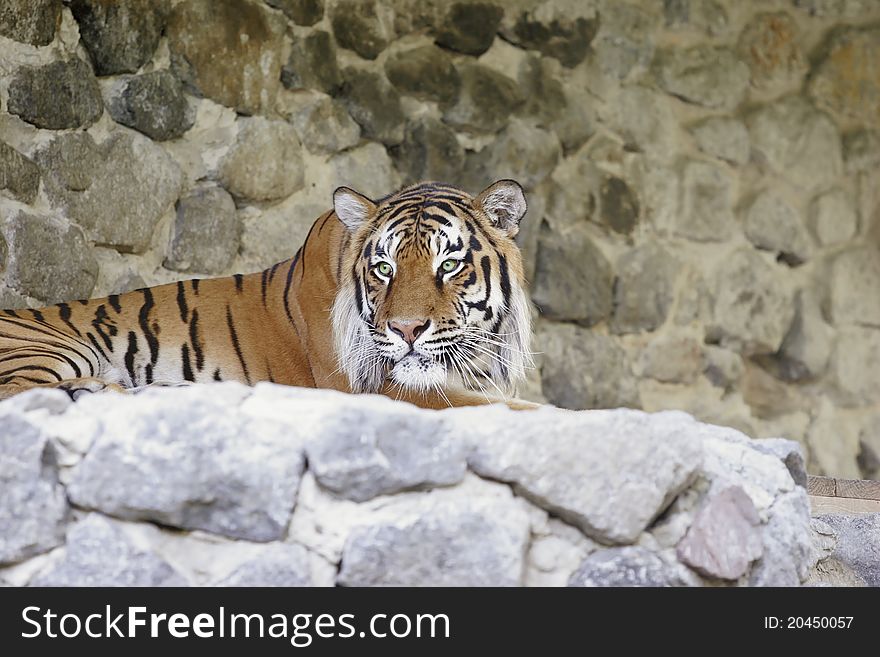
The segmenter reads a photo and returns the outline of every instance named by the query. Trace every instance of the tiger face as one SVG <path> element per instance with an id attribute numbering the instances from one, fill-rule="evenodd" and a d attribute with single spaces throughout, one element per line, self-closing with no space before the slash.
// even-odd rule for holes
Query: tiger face
<path id="1" fill-rule="evenodd" d="M 334 195 L 334 212 L 346 228 L 338 289 L 332 314 L 338 364 L 355 392 L 378 392 L 386 382 L 423 392 L 438 390 L 457 382 L 471 389 L 497 389 L 505 394 L 511 391 L 529 363 L 530 312 L 524 291 L 521 256 L 513 240 L 527 207 L 521 186 L 512 180 L 500 180 L 474 198 L 453 187 L 435 183 L 418 184 L 376 202 L 348 188 L 339 188 Z"/>

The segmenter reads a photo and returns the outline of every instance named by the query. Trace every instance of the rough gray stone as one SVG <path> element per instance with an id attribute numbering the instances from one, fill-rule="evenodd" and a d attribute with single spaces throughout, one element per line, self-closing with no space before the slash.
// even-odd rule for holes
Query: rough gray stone
<path id="1" fill-rule="evenodd" d="M 752 562 L 763 555 L 763 546 L 760 528 L 760 519 L 752 501 L 741 487 L 732 486 L 717 493 L 708 499 L 698 510 L 686 536 L 678 543 L 676 551 L 678 558 L 688 566 L 707 576 L 730 580 L 735 580 L 747 573 Z"/>
<path id="2" fill-rule="evenodd" d="M 74 57 L 66 61 L 60 60 L 41 66 L 25 66 L 16 71 L 9 84 L 7 111 L 40 128 L 57 130 L 90 126 L 103 114 L 103 103 L 97 82 L 88 65 L 80 59 Z"/>
<path id="3" fill-rule="evenodd" d="M 603 4 L 601 14 L 598 18 L 599 29 L 594 40 L 590 45 L 595 52 L 595 59 L 600 70 L 606 75 L 619 80 L 623 80 L 635 72 L 646 69 L 654 54 L 655 47 L 653 33 L 657 24 L 655 15 L 632 3 L 618 1 Z M 576 3 L 576 5 L 590 5 L 587 3 Z M 566 8 L 570 11 L 571 4 Z"/>
<path id="4" fill-rule="evenodd" d="M 494 142 L 472 157 L 463 182 L 469 187 L 484 188 L 496 180 L 504 178 L 514 179 L 530 192 L 551 173 L 561 158 L 562 150 L 559 141 L 554 133 L 534 126 L 518 118 L 512 118 L 509 123 L 498 135 Z"/>
<path id="5" fill-rule="evenodd" d="M 641 376 L 648 377 L 664 383 L 677 383 L 690 384 L 695 382 L 697 378 L 704 370 L 704 358 L 702 346 L 699 341 L 691 337 L 666 335 L 658 338 L 649 343 L 640 353 L 637 363 L 637 373 Z"/>
<path id="6" fill-rule="evenodd" d="M 50 303 L 89 298 L 97 278 L 98 268 L 94 255 L 80 230 L 55 217 L 19 211 L 10 215 L 0 226 L 0 231 L 8 246 L 9 254 L 6 264 L 6 284 L 18 292 Z"/>
<path id="7" fill-rule="evenodd" d="M 442 47 L 469 55 L 479 56 L 491 47 L 504 12 L 502 7 L 492 2 L 455 2 L 450 4 L 444 16 L 437 26 L 436 43 Z"/>
<path id="8" fill-rule="evenodd" d="M 281 544 L 273 544 L 261 549 L 257 556 L 241 564 L 225 577 L 216 583 L 215 586 L 226 587 L 305 587 L 313 585 L 310 572 L 308 552 L 301 545 Z"/>
<path id="9" fill-rule="evenodd" d="M 663 247 L 658 244 L 651 242 L 636 248 L 624 254 L 617 262 L 617 279 L 614 286 L 613 315 L 610 326 L 613 333 L 636 333 L 644 331 L 652 331 L 660 327 L 665 321 L 674 298 L 675 281 L 680 265 Z"/>
<path id="10" fill-rule="evenodd" d="M 674 217 L 673 231 L 676 235 L 699 242 L 716 241 L 725 241 L 732 236 L 736 222 L 733 212 L 734 190 L 734 182 L 730 174 L 722 167 L 711 163 L 692 160 L 685 163 L 681 175 L 681 193 L 680 210 Z"/>
<path id="11" fill-rule="evenodd" d="M 797 210 L 790 205 L 782 196 L 771 190 L 764 190 L 754 199 L 746 212 L 744 226 L 746 238 L 758 248 L 776 253 L 785 263 L 793 266 L 803 263 L 809 256 L 812 250 L 810 240 L 803 222 Z"/>
<path id="12" fill-rule="evenodd" d="M 133 397 L 93 396 L 79 402 L 102 414 L 102 429 L 86 456 L 73 469 L 67 493 L 73 504 L 129 520 L 148 520 L 185 529 L 200 529 L 225 536 L 261 542 L 282 539 L 291 515 L 305 459 L 291 427 L 271 420 L 252 419 L 231 411 L 229 396 L 241 398 L 240 386 L 218 386 L 214 392 L 199 388 L 154 389 Z"/>
<path id="13" fill-rule="evenodd" d="M 72 586 L 85 587 L 138 587 L 187 586 L 185 579 L 157 554 L 142 549 L 133 544 L 108 520 L 98 514 L 91 514 L 69 528 L 66 544 L 61 559 L 46 570 L 37 574 L 30 582 L 30 586 L 68 587 Z"/>
<path id="14" fill-rule="evenodd" d="M 110 90 L 107 105 L 108 110 L 115 121 L 139 131 L 156 141 L 164 141 L 182 136 L 194 123 L 194 112 L 190 112 L 182 86 L 175 76 L 168 71 L 157 71 L 141 75 L 123 78 Z"/>
<path id="15" fill-rule="evenodd" d="M 256 201 L 266 201 L 284 198 L 304 187 L 304 169 L 299 138 L 296 129 L 286 122 L 266 119 L 262 117 L 250 117 L 239 120 L 239 131 L 235 143 L 221 161 L 219 169 L 219 179 L 227 190 L 236 197 Z"/>
<path id="16" fill-rule="evenodd" d="M 791 324 L 794 313 L 791 294 L 775 269 L 752 249 L 740 249 L 729 255 L 719 266 L 716 276 L 717 283 L 713 322 L 709 328 L 709 334 L 720 339 L 722 345 L 731 345 L 748 354 L 775 353 L 779 348 Z"/>
<path id="17" fill-rule="evenodd" d="M 664 16 L 666 26 L 675 30 L 688 28 L 703 32 L 713 36 L 720 35 L 727 31 L 729 24 L 728 16 L 723 6 L 714 0 L 664 0 Z"/>
<path id="18" fill-rule="evenodd" d="M 785 587 L 800 586 L 807 578 L 815 560 L 810 521 L 810 507 L 806 489 L 797 486 L 794 491 L 783 494 L 775 500 L 769 509 L 769 516 L 762 530 L 763 544 L 763 555 L 755 565 L 749 578 L 749 586 L 764 586 Z"/>
<path id="19" fill-rule="evenodd" d="M 40 171 L 38 166 L 31 160 L 3 141 L 0 141 L 0 190 L 15 199 L 27 203 L 33 203 L 38 192 L 40 180 Z"/>
<path id="20" fill-rule="evenodd" d="M 353 586 L 521 586 L 529 534 L 528 514 L 514 499 L 467 499 L 444 501 L 428 499 L 422 506 L 409 502 L 399 502 L 388 510 L 390 518 L 352 530 L 345 544 L 337 585 Z"/>
<path id="21" fill-rule="evenodd" d="M 611 408 L 639 405 L 638 393 L 625 352 L 613 339 L 576 326 L 555 324 L 543 324 L 536 338 L 537 347 L 544 353 L 541 369 L 542 389 L 548 400 L 558 406 L 571 409 Z"/>
<path id="22" fill-rule="evenodd" d="M 403 139 L 406 118 L 402 109 L 399 94 L 383 75 L 348 67 L 343 72 L 344 81 L 341 100 L 355 121 L 361 126 L 364 137 L 382 142 L 387 145 L 398 145 Z"/>
<path id="23" fill-rule="evenodd" d="M 518 13 L 509 8 L 500 30 L 505 39 L 525 49 L 539 51 L 542 55 L 558 59 L 564 66 L 571 68 L 582 62 L 588 53 L 599 26 L 599 21 L 594 8 L 587 3 L 577 3 L 573 6 L 565 3 L 545 2 L 533 8 L 525 7 Z"/>
<path id="24" fill-rule="evenodd" d="M 778 457 L 786 466 L 792 478 L 797 485 L 806 488 L 808 481 L 808 477 L 804 458 L 803 449 L 796 441 L 779 438 L 754 439 L 751 444 L 758 450 Z"/>
<path id="25" fill-rule="evenodd" d="M 411 95 L 420 99 L 438 102 L 442 105 L 451 105 L 457 101 L 461 87 L 461 78 L 448 53 L 433 45 L 426 45 L 399 52 L 388 58 L 384 66 L 385 72 L 389 80 L 401 93 Z"/>
<path id="26" fill-rule="evenodd" d="M 669 93 L 688 102 L 712 108 L 733 109 L 742 101 L 747 90 L 749 81 L 749 69 L 732 51 L 726 48 L 700 45 L 685 49 L 672 49 L 659 53 L 653 65 L 656 78 L 660 87 Z"/>
<path id="27" fill-rule="evenodd" d="M 56 29 L 60 22 L 62 5 L 60 0 L 6 0 L 0 10 L 0 35 L 7 37 L 16 41 L 36 46 L 45 46 L 53 41 Z"/>
<path id="28" fill-rule="evenodd" d="M 0 564 L 14 563 L 48 551 L 62 543 L 68 512 L 64 490 L 58 481 L 58 469 L 55 450 L 48 437 L 31 421 L 11 411 L 0 415 L 0 487 L 3 491 L 0 501 L 0 526 L 4 527 L 0 535 Z"/>
<path id="29" fill-rule="evenodd" d="M 868 171 L 880 165 L 880 130 L 864 129 L 845 134 L 843 144 L 845 165 L 848 172 L 855 172 Z"/>
<path id="30" fill-rule="evenodd" d="M 137 133 L 118 132 L 97 146 L 88 133 L 71 133 L 58 135 L 35 154 L 35 159 L 44 169 L 45 189 L 50 200 L 65 210 L 68 216 L 85 229 L 88 237 L 101 245 L 136 253 L 144 252 L 149 245 L 156 224 L 177 198 L 180 191 L 182 174 L 176 162 L 159 146 Z"/>
<path id="31" fill-rule="evenodd" d="M 824 372 L 830 355 L 833 333 L 833 329 L 825 323 L 816 296 L 807 290 L 801 290 L 795 298 L 795 314 L 790 328 L 783 341 L 779 351 L 781 366 L 779 373 L 785 381 L 798 381 L 817 378 Z"/>
<path id="32" fill-rule="evenodd" d="M 748 162 L 750 154 L 749 136 L 746 127 L 740 120 L 726 117 L 713 117 L 700 122 L 691 129 L 698 146 L 703 152 L 735 164 L 743 165 Z"/>
<path id="33" fill-rule="evenodd" d="M 339 102 L 326 96 L 319 96 L 315 98 L 310 98 L 292 113 L 288 119 L 295 128 L 302 143 L 311 153 L 335 153 L 352 147 L 359 144 L 361 129 Z"/>
<path id="34" fill-rule="evenodd" d="M 450 432 L 445 422 L 438 415 L 428 418 L 411 408 L 390 408 L 380 415 L 361 408 L 345 408 L 322 422 L 319 432 L 305 444 L 310 470 L 322 486 L 340 497 L 361 502 L 377 496 L 415 488 L 429 488 L 459 483 L 465 475 L 467 445 Z"/>
<path id="35" fill-rule="evenodd" d="M 631 546 L 609 548 L 597 551 L 588 556 L 569 579 L 568 586 L 577 587 L 658 587 L 687 586 L 693 577 L 688 577 L 683 567 L 668 563 L 655 553 L 637 545 Z"/>
<path id="36" fill-rule="evenodd" d="M 375 0 L 339 0 L 331 14 L 331 22 L 336 41 L 340 47 L 352 50 L 365 59 L 374 60 L 388 45 L 393 36 L 393 29 L 386 13 L 387 9 L 380 3 Z"/>
<path id="37" fill-rule="evenodd" d="M 589 413 L 563 413 L 542 409 L 515 417 L 504 409 L 498 409 L 498 421 L 468 426 L 475 447 L 468 460 L 469 466 L 480 475 L 514 484 L 519 492 L 530 500 L 579 528 L 588 536 L 602 543 L 631 543 L 692 480 L 702 460 L 700 443 L 691 429 L 698 425 L 690 416 L 677 412 L 650 414 L 632 410 L 596 411 Z M 455 417 L 465 422 L 469 414 L 461 413 Z"/>
<path id="38" fill-rule="evenodd" d="M 706 345 L 705 349 L 706 365 L 704 373 L 713 385 L 730 390 L 737 386 L 743 371 L 743 361 L 740 355 L 733 351 L 712 345 Z"/>
<path id="39" fill-rule="evenodd" d="M 809 213 L 809 220 L 812 232 L 819 243 L 824 246 L 836 244 L 850 240 L 855 236 L 858 226 L 858 218 L 847 194 L 841 190 L 833 190 L 814 199 L 810 206 Z"/>
<path id="40" fill-rule="evenodd" d="M 855 326 L 846 326 L 838 329 L 836 338 L 829 361 L 829 372 L 837 393 L 839 404 L 846 406 L 855 406 L 875 403 L 880 400 L 880 379 L 877 375 L 880 367 L 880 329 Z"/>
<path id="41" fill-rule="evenodd" d="M 251 0 L 191 0 L 176 5 L 168 18 L 167 34 L 173 72 L 193 91 L 246 115 L 267 110 L 273 106 L 280 81 L 282 45 L 286 24 L 283 16 Z"/>
<path id="42" fill-rule="evenodd" d="M 599 188 L 600 219 L 614 231 L 621 234 L 630 234 L 638 222 L 640 208 L 638 200 L 635 194 L 625 181 L 615 176 L 608 175 L 603 178 Z"/>
<path id="43" fill-rule="evenodd" d="M 834 259 L 830 274 L 830 311 L 833 322 L 838 325 L 852 324 L 880 328 L 880 305 L 876 302 L 880 297 L 880 248 L 866 245 L 842 252 Z"/>
<path id="44" fill-rule="evenodd" d="M 740 56 L 750 69 L 752 84 L 759 88 L 787 85 L 798 81 L 806 71 L 806 59 L 801 50 L 799 43 L 802 38 L 795 22 L 787 12 L 764 12 L 756 15 L 746 26 L 740 36 L 737 49 Z"/>
<path id="45" fill-rule="evenodd" d="M 98 75 L 110 75 L 122 73 L 134 73 L 150 60 L 162 34 L 167 10 L 165 0 L 125 0 L 109 3 L 103 0 L 70 0 L 69 5 L 77 22 L 82 42 L 91 57 Z"/>
<path id="46" fill-rule="evenodd" d="M 287 64 L 282 68 L 281 79 L 284 86 L 291 89 L 304 88 L 316 89 L 325 93 L 334 93 L 341 87 L 343 80 L 337 61 L 336 48 L 329 33 L 322 30 L 316 30 L 305 37 L 294 42 Z"/>
<path id="47" fill-rule="evenodd" d="M 443 120 L 457 128 L 472 131 L 497 132 L 506 125 L 508 117 L 516 110 L 523 100 L 516 82 L 501 73 L 477 63 L 466 63 L 460 70 L 462 89 L 458 102 L 444 112 Z"/>
<path id="48" fill-rule="evenodd" d="M 368 142 L 362 145 L 338 154 L 332 157 L 329 162 L 332 173 L 332 179 L 336 185 L 347 185 L 375 200 L 382 198 L 400 186 L 398 177 L 394 169 L 391 159 L 382 145 L 374 142 Z"/>
<path id="49" fill-rule="evenodd" d="M 292 20 L 298 25 L 307 26 L 313 25 L 322 19 L 324 15 L 324 0 L 266 0 L 267 4 L 273 7 L 280 9 Z"/>
<path id="50" fill-rule="evenodd" d="M 179 199 L 176 206 L 176 217 L 172 229 L 169 251 L 163 265 L 173 270 L 217 274 L 224 272 L 232 263 L 239 250 L 241 227 L 236 214 L 234 201 L 226 191 L 218 187 L 202 187 L 190 191 Z"/>
<path id="51" fill-rule="evenodd" d="M 535 280 L 532 289 L 532 299 L 544 317 L 556 320 L 573 321 L 589 326 L 606 319 L 611 314 L 613 274 L 611 265 L 581 226 L 573 226 L 564 232 L 553 230 L 545 222 L 540 229 L 537 255 Z"/>
<path id="52" fill-rule="evenodd" d="M 819 107 L 842 119 L 853 119 L 874 127 L 880 127 L 880 27 L 873 25 L 865 28 L 844 28 L 833 34 L 822 59 L 811 76 L 808 88 L 810 94 Z"/>
<path id="53" fill-rule="evenodd" d="M 794 5 L 800 8 L 812 16 L 822 17 L 843 18 L 857 18 L 863 16 L 873 8 L 873 0 L 794 0 Z"/>
<path id="54" fill-rule="evenodd" d="M 518 67 L 517 80 L 525 101 L 518 111 L 520 115 L 535 119 L 538 124 L 545 127 L 552 127 L 569 108 L 565 91 L 561 82 L 557 77 L 557 67 L 552 66 L 551 60 L 533 55 L 528 55 Z"/>
<path id="55" fill-rule="evenodd" d="M 794 94 L 753 111 L 745 117 L 749 130 L 753 156 L 757 156 L 757 161 L 802 188 L 811 191 L 822 191 L 843 171 L 840 137 L 835 126 L 827 116 L 813 107 L 808 101 Z"/>
<path id="56" fill-rule="evenodd" d="M 397 169 L 402 175 L 404 185 L 426 180 L 456 181 L 460 175 L 464 164 L 465 153 L 454 132 L 449 126 L 434 118 L 425 116 L 408 122 L 403 142 L 391 151 Z"/>

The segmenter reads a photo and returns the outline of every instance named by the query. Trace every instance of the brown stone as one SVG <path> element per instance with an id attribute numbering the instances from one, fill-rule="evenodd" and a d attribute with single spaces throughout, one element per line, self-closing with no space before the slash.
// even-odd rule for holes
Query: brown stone
<path id="1" fill-rule="evenodd" d="M 285 28 L 284 16 L 249 0 L 190 0 L 176 6 L 169 18 L 167 31 L 173 69 L 183 82 L 196 92 L 245 114 L 253 114 L 271 107 L 280 83 L 282 39 Z"/>

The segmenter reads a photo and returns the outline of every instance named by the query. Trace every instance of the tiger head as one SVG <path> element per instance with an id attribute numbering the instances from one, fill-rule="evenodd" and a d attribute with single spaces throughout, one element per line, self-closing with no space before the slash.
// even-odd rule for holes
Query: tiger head
<path id="1" fill-rule="evenodd" d="M 335 344 L 340 370 L 346 374 L 353 392 L 378 392 L 386 382 L 424 392 L 457 382 L 471 389 L 511 392 L 530 362 L 530 313 L 526 294 L 520 252 L 513 240 L 527 207 L 521 186 L 513 180 L 499 180 L 474 198 L 452 186 L 436 183 L 417 184 L 376 202 L 344 186 L 334 192 L 334 210 L 345 229 L 338 290 L 332 311 Z"/>

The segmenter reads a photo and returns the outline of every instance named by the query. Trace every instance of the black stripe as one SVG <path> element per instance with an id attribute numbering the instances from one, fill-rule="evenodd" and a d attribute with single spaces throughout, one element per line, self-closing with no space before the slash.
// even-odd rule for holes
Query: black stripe
<path id="1" fill-rule="evenodd" d="M 135 355 L 138 351 L 137 334 L 133 331 L 129 331 L 128 336 L 128 348 L 124 357 L 124 363 L 132 385 L 137 385 L 137 381 L 134 368 L 134 359 Z"/>
<path id="2" fill-rule="evenodd" d="M 266 365 L 268 378 L 270 382 L 275 383 L 275 379 L 274 378 L 271 370 L 271 366 L 267 356 L 266 361 Z"/>
<path id="3" fill-rule="evenodd" d="M 117 327 L 111 323 L 106 322 L 108 318 L 105 305 L 101 304 L 96 308 L 94 318 L 91 323 L 93 327 L 102 339 L 107 350 L 112 353 L 114 349 L 112 344 L 111 337 L 115 337 L 118 332 Z M 105 327 L 107 332 L 105 334 Z"/>
<path id="4" fill-rule="evenodd" d="M 22 376 L 16 373 L 19 372 L 44 372 L 52 375 L 57 382 L 64 380 L 62 376 L 52 369 L 44 366 L 34 365 L 26 365 L 10 370 L 6 370 L 4 374 L 16 376 Z"/>
<path id="5" fill-rule="evenodd" d="M 182 348 L 182 360 L 183 376 L 184 380 L 192 382 L 195 381 L 190 360 L 189 346 L 187 343 L 183 343 Z"/>
<path id="6" fill-rule="evenodd" d="M 31 309 L 30 312 L 31 312 L 33 316 L 37 321 L 44 322 L 44 317 L 40 311 L 35 309 Z"/>
<path id="7" fill-rule="evenodd" d="M 216 368 L 213 374 L 213 380 L 216 381 L 222 381 L 221 373 L 219 368 Z"/>
<path id="8" fill-rule="evenodd" d="M 105 360 L 110 361 L 107 355 L 98 343 L 94 336 L 91 333 L 87 332 L 86 337 Z"/>
<path id="9" fill-rule="evenodd" d="M 23 354 L 3 355 L 0 359 L 0 363 L 4 364 L 16 360 L 27 358 L 47 358 L 67 363 L 73 369 L 76 378 L 80 378 L 83 374 L 75 361 L 63 354 L 44 350 L 31 350 L 31 352 Z"/>
<path id="10" fill-rule="evenodd" d="M 89 365 L 90 375 L 94 377 L 94 367 L 88 356 L 77 350 L 75 346 L 81 346 L 91 352 L 95 359 L 100 359 L 99 353 L 85 342 L 77 341 L 72 345 L 63 343 L 56 340 L 49 339 L 43 340 L 33 337 L 23 338 L 19 336 L 0 332 L 0 338 L 3 338 L 26 343 L 30 345 L 39 344 L 48 346 L 56 350 L 66 349 L 73 352 Z M 28 324 L 21 324 L 7 319 L 3 322 L 36 332 L 41 335 L 46 335 L 46 331 Z M 59 331 L 60 335 L 66 340 L 70 340 L 69 336 Z M 45 328 L 54 328 L 47 324 Z"/>
<path id="11" fill-rule="evenodd" d="M 240 293 L 242 291 L 243 279 L 243 274 L 236 274 L 233 276 L 235 283 L 236 291 Z"/>
<path id="12" fill-rule="evenodd" d="M 150 356 L 150 363 L 145 366 L 146 383 L 150 385 L 153 381 L 153 369 L 158 359 L 159 343 L 157 337 L 151 329 L 149 322 L 149 315 L 154 303 L 151 291 L 147 288 L 141 290 L 144 297 L 144 302 L 139 312 L 139 326 L 140 326 L 148 345 Z"/>
<path id="13" fill-rule="evenodd" d="M 120 313 L 122 309 L 119 301 L 119 295 L 115 294 L 108 297 L 108 301 L 111 307 L 116 313 Z"/>
<path id="14" fill-rule="evenodd" d="M 263 271 L 261 277 L 261 290 L 262 302 L 265 308 L 267 304 L 267 295 L 268 281 L 269 269 Z"/>
<path id="15" fill-rule="evenodd" d="M 203 348 L 198 331 L 198 319 L 199 317 L 198 310 L 194 309 L 189 327 L 190 331 L 190 340 L 192 344 L 194 353 L 196 360 L 196 367 L 197 371 L 202 372 L 204 365 L 204 355 Z"/>
<path id="16" fill-rule="evenodd" d="M 195 296 L 198 296 L 198 292 L 200 280 L 198 279 L 192 279 L 191 281 L 191 285 Z"/>
<path id="17" fill-rule="evenodd" d="M 11 316 L 9 317 L 20 318 L 15 310 L 8 309 L 3 311 L 6 315 Z"/>
<path id="18" fill-rule="evenodd" d="M 188 308 L 186 299 L 185 286 L 182 280 L 177 282 L 177 302 L 180 313 L 181 322 L 187 323 L 188 312 Z"/>
<path id="19" fill-rule="evenodd" d="M 247 384 L 251 386 L 251 382 L 247 366 L 244 360 L 241 349 L 235 329 L 231 309 L 227 304 L 227 322 L 233 346 L 244 374 Z"/>
<path id="20" fill-rule="evenodd" d="M 269 271 L 270 271 L 269 278 L 270 285 L 278 268 L 283 262 L 283 261 L 273 265 Z"/>
<path id="21" fill-rule="evenodd" d="M 67 303 L 62 303 L 57 306 L 59 310 L 59 316 L 65 323 L 77 336 L 81 337 L 81 334 L 77 327 L 70 321 L 71 315 L 71 309 Z"/>
<path id="22" fill-rule="evenodd" d="M 288 271 L 284 290 L 283 303 L 284 309 L 290 323 L 298 333 L 290 308 L 289 300 L 289 294 L 292 284 L 293 273 L 297 264 L 298 259 L 297 257 L 301 251 L 300 249 L 294 257 Z"/>
<path id="23" fill-rule="evenodd" d="M 500 281 L 503 301 L 506 308 L 510 307 L 509 303 L 511 294 L 511 285 L 508 267 L 506 257 L 500 253 L 495 252 L 499 259 Z"/>

